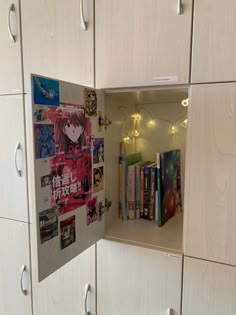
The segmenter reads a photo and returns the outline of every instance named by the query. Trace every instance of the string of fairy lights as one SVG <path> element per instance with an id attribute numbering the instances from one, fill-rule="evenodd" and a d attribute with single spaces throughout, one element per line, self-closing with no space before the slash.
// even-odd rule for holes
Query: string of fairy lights
<path id="1" fill-rule="evenodd" d="M 152 128 L 156 126 L 157 121 L 167 122 L 170 126 L 170 132 L 172 135 L 176 134 L 177 130 L 177 125 L 183 128 L 186 128 L 188 123 L 187 114 L 182 115 L 179 117 L 174 121 L 172 121 L 156 117 L 153 117 L 151 113 L 146 109 L 142 107 L 138 107 L 135 113 L 133 113 L 130 115 L 126 115 L 125 119 L 123 120 L 122 127 L 122 135 L 124 143 L 130 144 L 135 138 L 139 137 L 141 132 L 139 131 L 143 128 L 144 124 L 147 128 Z M 188 107 L 188 102 L 189 104 L 188 98 L 181 100 L 181 105 L 184 107 Z"/>

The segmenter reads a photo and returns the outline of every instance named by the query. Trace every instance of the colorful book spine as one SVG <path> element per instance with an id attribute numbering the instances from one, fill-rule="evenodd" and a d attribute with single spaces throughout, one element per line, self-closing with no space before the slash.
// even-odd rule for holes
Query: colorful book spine
<path id="1" fill-rule="evenodd" d="M 123 157 L 119 156 L 118 174 L 118 212 L 119 210 L 118 215 L 119 219 L 122 219 L 123 218 L 122 211 L 122 158 Z"/>
<path id="2" fill-rule="evenodd" d="M 127 220 L 127 216 L 126 203 L 126 158 L 123 156 L 121 157 L 122 161 L 121 159 L 122 165 L 122 216 L 123 220 Z"/>
<path id="3" fill-rule="evenodd" d="M 135 165 L 133 164 L 128 166 L 127 174 L 128 186 L 128 197 L 127 195 L 128 203 L 128 215 L 129 219 L 135 219 Z"/>
<path id="4" fill-rule="evenodd" d="M 140 169 L 140 218 L 144 218 L 144 168 L 146 167 L 142 166 Z"/>
<path id="5" fill-rule="evenodd" d="M 144 203 L 143 218 L 145 219 L 149 219 L 149 213 L 150 195 L 150 168 L 148 165 L 144 167 L 144 188 L 143 193 Z"/>
<path id="6" fill-rule="evenodd" d="M 157 153 L 156 156 L 156 165 L 157 173 L 156 177 L 157 181 L 156 200 L 156 220 L 159 227 L 163 226 L 162 225 L 162 211 L 161 206 L 162 202 L 161 193 L 161 180 L 160 163 L 160 153 Z"/>
<path id="7" fill-rule="evenodd" d="M 141 163 L 136 164 L 135 169 L 135 206 L 136 218 L 139 219 L 140 217 L 140 170 L 142 166 L 143 164 L 144 166 L 144 162 L 139 162 Z"/>
<path id="8" fill-rule="evenodd" d="M 154 162 L 154 164 L 150 166 L 150 191 L 149 208 L 149 220 L 154 220 L 155 214 L 155 208 L 156 190 L 156 165 Z"/>

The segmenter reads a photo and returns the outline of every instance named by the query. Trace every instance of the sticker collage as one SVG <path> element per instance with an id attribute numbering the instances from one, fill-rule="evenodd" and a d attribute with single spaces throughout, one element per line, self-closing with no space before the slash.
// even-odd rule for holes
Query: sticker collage
<path id="1" fill-rule="evenodd" d="M 76 229 L 76 217 L 75 210 L 82 207 L 86 210 L 87 226 L 102 218 L 99 214 L 97 196 L 92 195 L 104 189 L 104 138 L 97 138 L 92 135 L 92 129 L 91 116 L 97 116 L 97 99 L 96 92 L 92 89 L 84 88 L 84 104 L 69 104 L 60 102 L 60 88 L 59 81 L 37 76 L 32 76 L 33 98 L 34 145 L 35 155 L 36 160 L 44 160 L 49 167 L 48 174 L 39 174 L 37 180 L 39 180 L 41 192 L 46 186 L 50 191 L 50 207 L 39 212 L 39 227 L 40 243 L 42 244 L 56 237 L 60 237 L 60 248 L 61 250 L 78 241 L 78 237 Z"/>

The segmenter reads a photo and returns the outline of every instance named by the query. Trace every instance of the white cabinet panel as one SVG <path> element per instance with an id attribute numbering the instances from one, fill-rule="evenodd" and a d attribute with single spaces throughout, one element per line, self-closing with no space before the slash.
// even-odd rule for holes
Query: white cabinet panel
<path id="1" fill-rule="evenodd" d="M 186 176 L 185 189 L 184 251 L 186 255 L 202 258 L 214 261 L 236 265 L 236 232 L 235 228 L 236 216 L 235 208 L 236 198 L 236 185 L 235 181 L 236 175 L 236 139 L 235 135 L 236 117 L 236 83 L 229 83 L 227 84 L 196 85 L 191 87 L 189 121 L 189 127 Z"/>
<path id="2" fill-rule="evenodd" d="M 0 94 L 13 94 L 22 92 L 22 87 L 21 46 L 20 21 L 19 5 L 19 1 L 17 0 L 13 2 L 9 0 L 1 0 L 0 9 L 0 41 L 1 45 L 0 54 L 0 67 L 1 71 L 0 80 Z"/>
<path id="3" fill-rule="evenodd" d="M 2 217 L 28 222 L 27 190 L 26 179 L 25 143 L 24 128 L 24 117 L 23 96 L 12 96 L 0 96 L 1 118 L 1 130 L 0 141 L 1 143 L 0 158 L 1 187 L 1 198 L 0 217 Z M 19 144 L 19 147 L 17 151 L 17 144 Z M 21 174 L 17 171 L 17 167 L 21 173 Z"/>
<path id="4" fill-rule="evenodd" d="M 0 251 L 1 255 L 0 262 L 0 314 L 5 315 L 32 315 L 31 306 L 30 271 L 29 244 L 29 239 L 28 224 L 0 218 L 0 237 L 1 241 L 0 246 Z M 25 264 L 26 268 L 25 272 L 22 275 L 22 268 Z M 21 289 L 21 284 L 23 289 L 27 290 L 26 296 Z"/>
<path id="5" fill-rule="evenodd" d="M 54 314 L 61 315 L 77 315 L 84 314 L 85 298 L 85 285 L 90 283 L 90 290 L 87 299 L 87 310 L 90 315 L 96 315 L 96 299 L 95 266 L 95 245 L 85 251 L 78 257 L 75 258 L 45 280 L 39 283 L 37 281 L 33 282 L 33 295 L 34 315 L 50 315 Z"/>
<path id="6" fill-rule="evenodd" d="M 132 314 L 139 315 L 159 315 L 168 314 L 168 309 L 172 307 L 175 315 L 180 315 L 181 286 L 182 264 L 182 257 L 179 255 L 173 255 L 166 252 L 159 251 L 108 241 L 103 240 L 98 242 L 97 253 L 97 310 L 99 315 L 128 315 Z"/>
<path id="7" fill-rule="evenodd" d="M 223 315 L 231 315 L 235 314 L 236 302 L 235 298 L 236 288 L 236 268 L 234 267 L 216 263 L 186 257 L 184 260 L 184 274 L 183 297 L 183 315 Z"/>
<path id="8" fill-rule="evenodd" d="M 81 1 L 73 0 L 69 2 L 62 0 L 52 0 L 48 1 L 40 0 L 21 0 L 22 12 L 23 51 L 24 63 L 24 74 L 35 73 L 85 85 L 94 85 L 94 35 L 93 22 L 94 18 L 93 9 L 93 0 L 83 0 L 84 18 L 87 24 L 87 31 L 83 30 L 81 25 L 80 6 Z"/>
<path id="9" fill-rule="evenodd" d="M 96 18 L 95 22 L 96 36 L 95 41 L 96 87 L 101 88 L 138 86 L 142 86 L 172 83 L 172 84 L 183 83 L 187 83 L 189 79 L 190 47 L 191 26 L 192 4 L 191 0 L 183 0 L 183 14 L 178 16 L 177 9 L 178 1 L 174 0 L 167 1 L 163 0 L 151 0 L 147 1 L 143 0 L 122 0 L 118 1 L 114 0 L 101 0 L 95 2 L 95 12 Z"/>
<path id="10" fill-rule="evenodd" d="M 236 81 L 236 67 L 235 63 L 236 47 L 235 41 L 236 35 L 236 2 L 233 0 L 228 0 L 224 2 L 218 0 L 194 0 L 193 37 L 192 62 L 192 74 L 191 81 L 194 83 L 209 82 Z"/>

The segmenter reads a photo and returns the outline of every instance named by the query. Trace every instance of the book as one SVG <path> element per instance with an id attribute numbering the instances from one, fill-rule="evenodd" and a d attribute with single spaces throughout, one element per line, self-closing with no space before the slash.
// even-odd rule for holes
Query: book
<path id="1" fill-rule="evenodd" d="M 145 165 L 148 162 L 143 161 L 139 161 L 135 166 L 135 206 L 136 218 L 139 219 L 140 217 L 140 189 L 141 191 L 140 182 L 140 173 L 141 167 Z"/>
<path id="2" fill-rule="evenodd" d="M 144 166 L 144 178 L 143 195 L 143 204 L 144 202 L 143 209 L 143 218 L 145 219 L 149 219 L 149 212 L 150 200 L 151 182 L 150 171 L 151 173 L 151 167 L 153 166 L 153 162 Z"/>
<path id="3" fill-rule="evenodd" d="M 119 158 L 119 163 L 122 171 L 121 172 L 121 191 L 118 192 L 119 196 L 118 198 L 121 198 L 121 209 L 122 217 L 123 220 L 127 220 L 128 218 L 128 212 L 127 195 L 127 191 L 128 187 L 127 182 L 127 169 L 130 164 L 133 164 L 141 160 L 141 153 L 139 152 L 135 153 L 137 152 L 126 155 L 121 155 Z"/>
<path id="4" fill-rule="evenodd" d="M 122 211 L 122 156 L 119 156 L 118 173 L 118 215 L 119 219 L 122 219 L 123 218 Z"/>
<path id="5" fill-rule="evenodd" d="M 162 200 L 161 183 L 161 179 L 160 164 L 160 155 L 159 151 L 156 155 L 156 192 L 155 212 L 155 220 L 156 220 L 159 227 L 163 226 L 162 225 L 162 218 L 161 214 L 162 214 L 161 208 Z"/>
<path id="6" fill-rule="evenodd" d="M 127 195 L 128 211 L 128 215 L 129 219 L 135 219 L 135 164 L 130 164 L 132 165 L 128 165 L 127 170 L 127 176 L 128 188 Z"/>
<path id="7" fill-rule="evenodd" d="M 155 209 L 156 191 L 156 176 L 157 172 L 156 163 L 154 163 L 148 167 L 150 167 L 150 189 L 149 206 L 149 220 L 154 220 L 155 216 Z"/>
<path id="8" fill-rule="evenodd" d="M 140 167 L 140 218 L 144 218 L 144 174 L 145 166 L 149 164 L 150 162 L 151 161 L 147 161 L 142 165 Z"/>
<path id="9" fill-rule="evenodd" d="M 180 169 L 180 150 L 174 150 L 167 152 L 160 154 L 161 178 L 161 183 L 163 191 L 162 196 L 163 194 L 161 214 L 162 218 L 161 219 L 162 225 L 166 223 L 169 219 L 178 213 L 182 212 L 181 186 Z"/>

